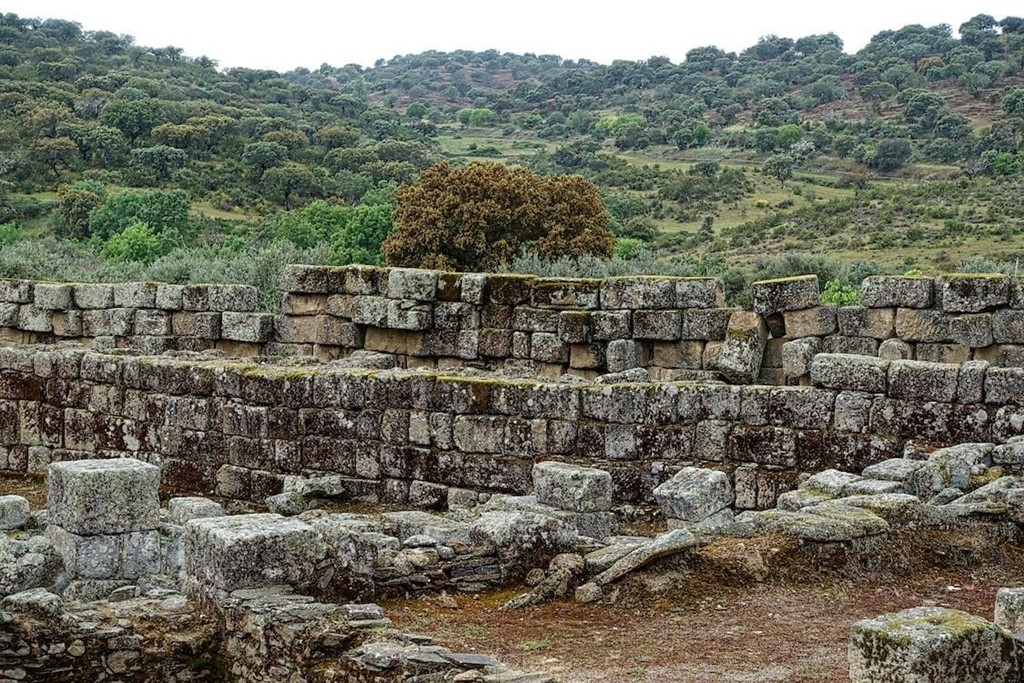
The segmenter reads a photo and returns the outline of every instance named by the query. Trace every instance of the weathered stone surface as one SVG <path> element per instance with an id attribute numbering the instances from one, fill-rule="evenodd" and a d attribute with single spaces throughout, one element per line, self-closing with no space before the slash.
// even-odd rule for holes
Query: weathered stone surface
<path id="1" fill-rule="evenodd" d="M 950 317 L 940 310 L 924 309 L 901 308 L 897 310 L 896 321 L 896 333 L 899 338 L 908 342 L 940 343 L 952 341 Z"/>
<path id="2" fill-rule="evenodd" d="M 72 304 L 72 286 L 67 284 L 38 283 L 35 287 L 34 294 L 34 303 L 37 308 L 45 310 L 67 310 Z"/>
<path id="3" fill-rule="evenodd" d="M 977 360 L 975 361 L 968 361 L 960 365 L 957 394 L 957 402 L 965 404 L 982 403 L 984 399 L 984 381 L 989 368 L 989 362 Z"/>
<path id="4" fill-rule="evenodd" d="M 669 309 L 677 307 L 677 294 L 675 281 L 670 278 L 646 277 L 616 277 L 603 280 L 601 284 L 601 308 L 606 309 Z"/>
<path id="5" fill-rule="evenodd" d="M 606 354 L 607 368 L 609 372 L 616 373 L 639 367 L 643 365 L 644 351 L 640 344 L 632 340 L 622 339 L 615 339 L 608 343 Z"/>
<path id="6" fill-rule="evenodd" d="M 895 321 L 896 309 L 891 307 L 875 308 L 860 306 L 847 306 L 838 308 L 837 313 L 837 319 L 839 331 L 842 335 L 852 337 L 872 337 L 878 339 L 887 339 L 895 335 Z"/>
<path id="7" fill-rule="evenodd" d="M 852 628 L 849 650 L 851 683 L 893 683 L 902 682 L 959 683 L 965 681 L 1010 681 L 1020 675 L 1015 646 L 1009 633 L 983 619 L 955 610 L 937 607 L 919 607 L 856 622 Z"/>
<path id="8" fill-rule="evenodd" d="M 612 479 L 610 474 L 603 470 L 553 461 L 548 461 L 535 464 L 531 473 L 538 502 L 564 510 L 580 512 L 601 512 L 610 510 L 612 502 Z"/>
<path id="9" fill-rule="evenodd" d="M 966 443 L 934 451 L 923 466 L 912 473 L 906 481 L 907 492 L 924 498 L 949 488 L 967 490 L 971 489 L 971 479 L 976 467 L 980 466 L 984 468 L 991 465 L 994 446 L 988 443 Z"/>
<path id="10" fill-rule="evenodd" d="M 872 276 L 865 279 L 862 284 L 862 301 L 864 306 L 870 308 L 902 308 L 921 309 L 930 307 L 933 302 L 933 280 L 929 277 L 912 277 Z"/>
<path id="11" fill-rule="evenodd" d="M 607 341 L 619 339 L 624 340 L 630 338 L 632 334 L 631 317 L 631 312 L 627 310 L 617 310 L 613 311 L 595 311 L 591 317 L 594 339 Z"/>
<path id="12" fill-rule="evenodd" d="M 863 476 L 874 479 L 898 482 L 905 482 L 918 470 L 925 465 L 925 461 L 902 458 L 892 458 L 870 466 L 864 469 Z"/>
<path id="13" fill-rule="evenodd" d="M 993 344 L 993 336 L 991 318 L 991 314 L 970 314 L 953 317 L 951 321 L 951 335 L 954 342 L 970 348 L 981 348 Z"/>
<path id="14" fill-rule="evenodd" d="M 274 323 L 274 316 L 269 314 L 226 311 L 222 313 L 221 337 L 225 339 L 244 342 L 259 343 L 268 341 L 273 337 Z"/>
<path id="15" fill-rule="evenodd" d="M 131 458 L 118 459 L 59 462 L 50 465 L 48 475 L 48 506 L 50 523 L 62 527 L 70 533 L 86 535 L 97 534 L 116 534 L 154 529 L 157 525 L 159 512 L 158 488 L 160 481 L 159 467 Z"/>
<path id="16" fill-rule="evenodd" d="M 1024 403 L 1024 368 L 1011 368 L 991 367 L 986 371 L 984 389 L 986 402 L 994 404 L 1014 403 L 1019 404 Z"/>
<path id="17" fill-rule="evenodd" d="M 836 306 L 816 306 L 811 308 L 792 311 L 784 311 L 783 315 L 785 323 L 785 333 L 787 338 L 794 339 L 823 336 L 833 334 L 837 331 Z"/>
<path id="18" fill-rule="evenodd" d="M 272 586 L 282 584 L 298 586 L 314 582 L 317 578 L 317 568 L 325 554 L 325 546 L 313 527 L 295 518 L 285 518 L 275 514 L 248 514 L 234 516 L 193 519 L 186 525 L 184 569 L 194 591 L 214 589 L 225 591 Z"/>
<path id="19" fill-rule="evenodd" d="M 997 310 L 990 314 L 990 320 L 992 339 L 996 344 L 1024 344 L 1024 310 Z"/>
<path id="20" fill-rule="evenodd" d="M 5 531 L 17 529 L 24 527 L 28 522 L 30 518 L 30 506 L 28 500 L 21 496 L 15 495 L 0 495 L 0 531 Z"/>
<path id="21" fill-rule="evenodd" d="M 767 316 L 775 313 L 813 308 L 819 305 L 820 290 L 817 275 L 808 275 L 781 279 L 757 281 L 751 285 L 754 302 L 754 311 L 761 315 Z"/>
<path id="22" fill-rule="evenodd" d="M 161 546 L 159 533 L 154 530 L 112 534 L 82 535 L 69 532 L 51 522 L 47 527 L 46 536 L 62 559 L 70 579 L 133 580 L 151 574 L 159 573 L 161 568 Z"/>
<path id="23" fill-rule="evenodd" d="M 814 357 L 820 351 L 821 341 L 815 338 L 805 338 L 785 342 L 782 346 L 782 368 L 787 381 L 794 382 L 809 376 L 811 363 Z"/>
<path id="24" fill-rule="evenodd" d="M 175 497 L 168 500 L 168 510 L 172 521 L 176 524 L 183 525 L 193 519 L 199 519 L 213 517 L 220 517 L 226 514 L 223 505 L 210 499 L 199 497 Z"/>
<path id="25" fill-rule="evenodd" d="M 392 268 L 387 271 L 387 282 L 386 297 L 393 299 L 402 299 L 426 302 L 437 300 L 437 291 L 438 275 L 437 271 L 409 268 Z"/>
<path id="26" fill-rule="evenodd" d="M 910 344 L 899 339 L 887 339 L 880 344 L 878 352 L 878 357 L 885 360 L 906 360 L 913 358 L 913 348 Z"/>
<path id="27" fill-rule="evenodd" d="M 30 303 L 32 300 L 35 284 L 33 281 L 4 279 L 0 281 L 0 301 L 19 304 Z"/>
<path id="28" fill-rule="evenodd" d="M 829 469 L 813 475 L 800 486 L 800 488 L 819 492 L 834 497 L 845 495 L 848 487 L 861 481 L 864 478 L 858 475 L 833 469 Z"/>
<path id="29" fill-rule="evenodd" d="M 577 534 L 563 522 L 554 518 L 526 512 L 505 512 L 495 511 L 485 513 L 473 522 L 469 530 L 470 537 L 474 542 L 488 544 L 497 550 L 503 580 L 509 581 L 519 579 L 531 568 L 545 563 L 547 559 L 559 553 L 571 550 Z"/>
<path id="30" fill-rule="evenodd" d="M 725 305 L 725 290 L 724 281 L 719 278 L 696 278 L 676 278 L 676 306 L 681 309 L 710 309 L 719 308 Z"/>
<path id="31" fill-rule="evenodd" d="M 1010 287 L 1009 277 L 1003 274 L 952 274 L 941 279 L 942 304 L 943 311 L 953 313 L 965 312 L 972 313 L 1007 305 L 1009 301 Z"/>
<path id="32" fill-rule="evenodd" d="M 113 285 L 114 306 L 121 308 L 154 308 L 157 288 L 157 284 L 152 282 L 126 282 Z"/>
<path id="33" fill-rule="evenodd" d="M 994 618 L 995 625 L 1008 631 L 1018 640 L 1024 640 L 1024 588 L 1000 588 L 996 594 Z"/>
<path id="34" fill-rule="evenodd" d="M 599 308 L 599 301 L 600 281 L 592 279 L 543 279 L 534 282 L 531 291 L 531 305 L 538 308 L 573 309 L 583 309 L 587 310 Z"/>
<path id="35" fill-rule="evenodd" d="M 887 385 L 887 373 L 891 361 L 865 356 L 846 354 L 819 354 L 813 358 L 810 370 L 811 380 L 814 385 L 830 389 L 856 390 L 877 393 L 885 393 Z"/>
<path id="36" fill-rule="evenodd" d="M 652 541 L 633 550 L 617 561 L 610 567 L 594 578 L 592 582 L 599 586 L 603 586 L 611 583 L 634 571 L 661 559 L 684 552 L 698 545 L 698 539 L 691 531 L 685 528 L 679 528 L 660 535 Z"/>
<path id="37" fill-rule="evenodd" d="M 894 398 L 930 400 L 948 402 L 954 401 L 957 395 L 960 369 L 959 365 L 932 363 L 917 361 L 901 360 L 891 362 L 888 371 L 888 395 Z"/>
<path id="38" fill-rule="evenodd" d="M 737 518 L 738 522 L 751 521 L 759 527 L 776 531 L 809 541 L 820 542 L 844 542 L 885 533 L 890 528 L 885 520 L 870 511 L 832 502 L 826 502 L 807 506 L 796 512 L 790 512 L 782 510 L 767 510 L 755 513 L 749 512 L 744 513 Z"/>
<path id="39" fill-rule="evenodd" d="M 633 312 L 633 336 L 640 339 L 669 340 L 675 340 L 680 339 L 683 311 L 661 310 L 638 310 Z"/>
<path id="40" fill-rule="evenodd" d="M 768 336 L 767 327 L 762 316 L 756 313 L 744 311 L 736 311 L 730 317 L 726 337 L 718 351 L 717 368 L 726 379 L 734 383 L 746 384 L 753 383 L 758 377 Z"/>
<path id="41" fill-rule="evenodd" d="M 653 494 L 666 518 L 698 523 L 732 505 L 735 497 L 729 476 L 723 472 L 706 468 L 684 467 L 674 476 L 654 489 Z"/>

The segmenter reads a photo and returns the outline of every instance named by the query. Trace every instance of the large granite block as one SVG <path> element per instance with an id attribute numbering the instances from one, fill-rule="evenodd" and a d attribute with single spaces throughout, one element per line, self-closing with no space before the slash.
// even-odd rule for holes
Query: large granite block
<path id="1" fill-rule="evenodd" d="M 603 470 L 558 462 L 549 461 L 538 463 L 533 467 L 532 476 L 538 502 L 563 510 L 582 512 L 601 512 L 610 510 L 612 501 L 612 479 L 610 474 Z"/>
<path id="2" fill-rule="evenodd" d="M 669 480 L 654 489 L 653 494 L 666 517 L 672 519 L 696 523 L 704 520 L 732 505 L 735 498 L 729 476 L 723 472 L 705 468 L 685 467 Z"/>
<path id="3" fill-rule="evenodd" d="M 131 458 L 58 462 L 50 465 L 48 475 L 48 508 L 50 524 L 62 527 L 68 532 L 82 535 L 113 534 L 154 529 L 159 521 L 158 489 L 160 481 L 159 467 Z"/>
<path id="4" fill-rule="evenodd" d="M 754 310 L 761 315 L 767 316 L 775 313 L 812 308 L 819 305 L 819 285 L 817 275 L 808 275 L 781 279 L 757 281 L 751 285 L 754 299 Z"/>

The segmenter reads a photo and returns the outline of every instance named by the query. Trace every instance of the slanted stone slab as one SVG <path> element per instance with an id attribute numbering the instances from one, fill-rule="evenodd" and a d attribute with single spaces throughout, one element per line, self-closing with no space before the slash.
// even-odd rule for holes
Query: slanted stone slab
<path id="1" fill-rule="evenodd" d="M 1011 634 L 984 619 L 957 610 L 935 607 L 919 607 L 856 622 L 853 626 L 849 648 L 850 679 L 852 683 L 962 683 L 966 681 L 1013 681 L 1019 674 L 1015 646 Z"/>
<path id="2" fill-rule="evenodd" d="M 925 461 L 905 458 L 891 458 L 863 469 L 863 477 L 871 479 L 904 482 L 915 472 L 926 464 Z"/>
<path id="3" fill-rule="evenodd" d="M 311 583 L 317 579 L 319 564 L 325 555 L 324 544 L 313 527 L 295 518 L 285 518 L 275 514 L 251 514 L 235 516 L 195 519 L 186 524 L 184 569 L 192 589 L 216 589 L 224 591 L 282 585 L 298 586 Z"/>
<path id="4" fill-rule="evenodd" d="M 553 461 L 538 463 L 533 467 L 532 476 L 536 495 L 539 503 L 560 509 L 581 512 L 601 512 L 610 510 L 612 502 L 612 479 L 610 474 L 603 470 Z"/>
<path id="5" fill-rule="evenodd" d="M 160 468 L 132 458 L 58 462 L 50 465 L 47 478 L 49 523 L 61 527 L 71 533 L 83 535 L 112 534 L 155 529 L 159 520 L 159 498 Z"/>
<path id="6" fill-rule="evenodd" d="M 736 311 L 730 317 L 726 337 L 719 350 L 717 368 L 729 382 L 741 384 L 749 384 L 755 382 L 759 374 L 768 336 L 767 325 L 761 315 L 747 311 Z"/>
<path id="7" fill-rule="evenodd" d="M 701 522 L 731 505 L 735 497 L 729 476 L 723 472 L 705 468 L 685 467 L 674 476 L 654 489 L 653 495 L 667 518 L 696 523 Z"/>
<path id="8" fill-rule="evenodd" d="M 678 528 L 656 537 L 653 541 L 634 550 L 617 561 L 609 568 L 594 578 L 593 582 L 600 586 L 609 584 L 636 570 L 648 565 L 660 559 L 683 552 L 699 545 L 697 537 L 686 528 Z"/>
<path id="9" fill-rule="evenodd" d="M 765 316 L 781 312 L 813 308 L 819 305 L 820 292 L 818 279 L 816 275 L 801 276 L 771 280 L 756 281 L 751 285 L 752 289 L 755 312 Z"/>
<path id="10" fill-rule="evenodd" d="M 833 469 L 828 469 L 812 476 L 799 487 L 802 489 L 806 489 L 823 493 L 832 496 L 837 496 L 844 495 L 845 488 L 860 481 L 862 476 Z"/>
<path id="11" fill-rule="evenodd" d="M 13 495 L 4 495 L 0 497 L 0 531 L 4 531 L 18 529 L 24 527 L 30 519 L 30 506 L 28 500 L 21 496 Z"/>
<path id="12" fill-rule="evenodd" d="M 767 510 L 759 512 L 747 512 L 737 518 L 739 522 L 752 521 L 760 527 L 780 532 L 804 540 L 818 542 L 847 542 L 860 538 L 881 534 L 888 531 L 889 525 L 884 519 L 865 509 L 827 502 L 805 507 L 795 513 L 782 510 Z"/>

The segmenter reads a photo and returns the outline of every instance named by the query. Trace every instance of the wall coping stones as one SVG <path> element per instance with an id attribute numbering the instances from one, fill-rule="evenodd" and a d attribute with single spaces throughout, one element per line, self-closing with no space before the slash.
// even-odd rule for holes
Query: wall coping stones
<path id="1" fill-rule="evenodd" d="M 752 285 L 754 311 L 765 316 L 780 312 L 812 308 L 820 304 L 820 293 L 817 275 L 806 275 L 779 279 L 755 281 Z"/>

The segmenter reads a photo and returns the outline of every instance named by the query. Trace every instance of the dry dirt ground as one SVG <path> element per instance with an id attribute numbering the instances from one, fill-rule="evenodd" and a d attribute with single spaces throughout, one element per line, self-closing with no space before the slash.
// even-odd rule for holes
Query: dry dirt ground
<path id="1" fill-rule="evenodd" d="M 453 649 L 490 654 L 512 667 L 555 674 L 562 683 L 611 683 L 637 681 L 665 683 L 760 683 L 789 681 L 819 683 L 848 680 L 846 647 L 851 624 L 860 619 L 919 605 L 949 606 L 991 619 L 995 593 L 999 587 L 1024 585 L 1024 545 L 1019 534 L 947 531 L 890 538 L 883 548 L 869 548 L 856 554 L 815 554 L 789 540 L 770 536 L 717 542 L 693 556 L 669 560 L 626 579 L 600 603 L 585 606 L 566 599 L 517 611 L 503 611 L 500 607 L 520 589 L 477 595 L 424 596 L 380 601 L 396 629 L 430 635 Z M 0 495 L 11 493 L 29 497 L 34 509 L 44 505 L 45 492 L 40 480 L 0 478 Z"/>

